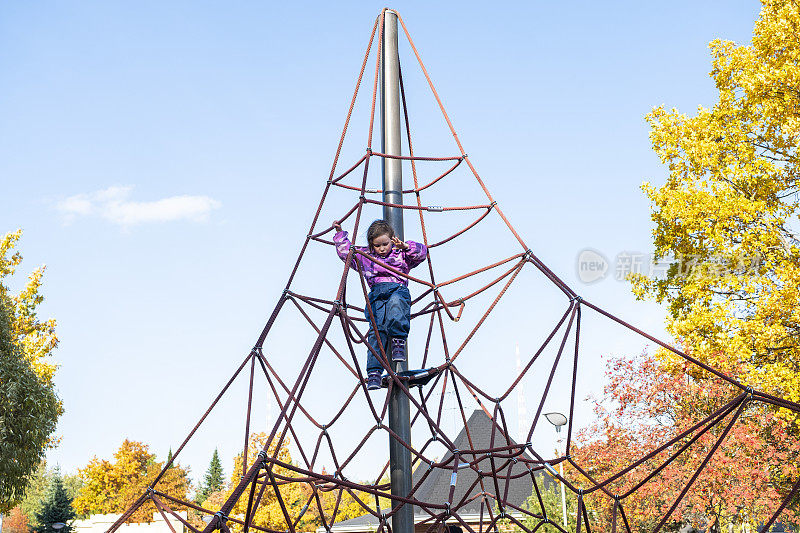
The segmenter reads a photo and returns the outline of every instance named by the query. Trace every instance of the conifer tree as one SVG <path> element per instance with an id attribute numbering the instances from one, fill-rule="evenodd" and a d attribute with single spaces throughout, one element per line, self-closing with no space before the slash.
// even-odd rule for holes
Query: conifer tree
<path id="1" fill-rule="evenodd" d="M 53 478 L 46 497 L 42 504 L 41 510 L 35 514 L 36 524 L 30 528 L 32 531 L 38 533 L 71 533 L 73 528 L 69 523 L 77 516 L 72 506 L 72 501 L 63 485 L 63 482 L 59 472 L 56 472 Z"/>
<path id="2" fill-rule="evenodd" d="M 201 503 L 211 494 L 222 489 L 224 486 L 224 482 L 225 478 L 217 448 L 215 449 L 209 465 L 200 488 L 198 501 Z"/>

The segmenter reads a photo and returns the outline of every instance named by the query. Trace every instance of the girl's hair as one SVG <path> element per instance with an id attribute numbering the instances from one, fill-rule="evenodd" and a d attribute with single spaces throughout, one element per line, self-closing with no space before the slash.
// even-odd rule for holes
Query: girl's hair
<path id="1" fill-rule="evenodd" d="M 387 235 L 391 238 L 395 236 L 395 233 L 393 229 L 385 220 L 379 219 L 372 222 L 368 229 L 367 236 L 369 247 L 372 248 L 372 241 L 376 238 L 382 235 Z"/>

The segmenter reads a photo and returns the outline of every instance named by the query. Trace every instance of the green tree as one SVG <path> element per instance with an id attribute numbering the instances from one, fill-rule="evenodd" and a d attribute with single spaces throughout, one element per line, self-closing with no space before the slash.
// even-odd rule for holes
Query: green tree
<path id="1" fill-rule="evenodd" d="M 73 529 L 69 523 L 77 516 L 72 506 L 72 499 L 68 494 L 64 486 L 60 475 L 57 471 L 54 476 L 41 510 L 35 514 L 35 518 L 36 524 L 30 529 L 34 532 L 39 533 L 71 533 Z M 57 524 L 64 524 L 64 526 L 59 528 L 53 526 Z"/>
<path id="2" fill-rule="evenodd" d="M 199 490 L 197 501 L 201 504 L 207 499 L 209 495 L 222 489 L 225 484 L 225 478 L 224 473 L 217 449 L 215 449 Z"/>
<path id="3" fill-rule="evenodd" d="M 550 520 L 563 527 L 563 516 L 561 500 L 560 484 L 552 477 L 551 482 L 547 487 L 540 483 L 541 504 L 534 490 L 526 502 L 525 509 L 542 517 L 546 516 Z M 567 525 L 565 529 L 569 532 L 575 532 L 577 507 L 577 501 L 573 493 L 568 490 L 564 492 L 567 514 Z M 538 518 L 527 517 L 522 522 L 528 529 L 532 530 L 542 521 Z M 556 532 L 560 530 L 546 523 L 541 529 L 547 532 Z M 586 526 L 582 526 L 583 531 Z"/>
<path id="4" fill-rule="evenodd" d="M 60 410 L 58 399 L 52 388 L 38 376 L 11 337 L 7 303 L 0 294 L 0 513 L 5 513 L 21 500 L 30 477 L 42 459 L 51 434 L 55 429 Z"/>
<path id="5" fill-rule="evenodd" d="M 45 461 L 41 461 L 37 468 L 31 475 L 23 498 L 19 505 L 23 515 L 30 517 L 34 517 L 36 513 L 40 511 L 46 498 L 54 477 L 59 474 L 58 469 L 48 468 Z M 82 487 L 83 483 L 79 475 L 62 475 L 63 484 L 69 496 L 74 499 Z M 80 519 L 84 515 L 79 515 Z"/>
<path id="6" fill-rule="evenodd" d="M 57 344 L 54 320 L 39 320 L 36 310 L 44 299 L 40 291 L 44 267 L 34 270 L 19 293 L 13 293 L 6 284 L 22 261 L 22 255 L 14 249 L 21 235 L 21 230 L 0 237 L 0 517 L 21 500 L 31 475 L 43 457 L 45 449 L 52 443 L 50 436 L 55 429 L 57 419 L 63 411 L 52 380 L 55 367 L 49 357 Z"/>

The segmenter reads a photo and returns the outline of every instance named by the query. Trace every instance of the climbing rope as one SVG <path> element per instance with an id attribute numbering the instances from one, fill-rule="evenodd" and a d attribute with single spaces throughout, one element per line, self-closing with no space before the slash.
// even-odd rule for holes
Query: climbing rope
<path id="1" fill-rule="evenodd" d="M 703 435 L 718 430 L 714 444 L 654 530 L 661 530 L 747 406 L 758 403 L 800 413 L 800 404 L 754 390 L 582 298 L 530 250 L 489 192 L 463 148 L 402 18 L 398 16 L 402 29 L 460 153 L 439 157 L 414 155 L 402 70 L 400 83 L 407 156 L 394 156 L 373 150 L 372 141 L 380 64 L 384 11 L 374 23 L 328 179 L 308 233 L 281 296 L 255 344 L 156 479 L 109 530 L 113 532 L 146 502 L 152 501 L 162 517 L 173 516 L 194 533 L 202 531 L 174 512 L 173 506 L 184 506 L 213 517 L 203 531 L 228 530 L 233 523 L 243 531 L 294 532 L 304 514 L 314 508 L 327 532 L 336 524 L 342 498 L 346 494 L 377 520 L 379 533 L 390 531 L 389 520 L 402 505 L 412 505 L 424 515 L 421 524 L 429 533 L 453 522 L 472 533 L 496 530 L 502 520 L 530 533 L 545 523 L 566 533 L 557 520 L 547 516 L 542 498 L 542 473 L 561 482 L 577 499 L 576 525 L 590 530 L 586 495 L 603 494 L 612 510 L 612 530 L 632 531 L 624 509 L 627 499 L 683 454 Z M 739 394 L 700 421 L 605 479 L 598 479 L 572 457 L 577 371 L 580 365 L 580 333 L 583 310 L 591 310 L 731 385 Z M 427 276 L 414 276 L 401 272 L 351 246 L 333 299 L 303 294 L 292 285 L 309 246 L 335 246 L 330 237 L 334 225 L 319 227 L 319 219 L 328 195 L 334 188 L 357 193 L 357 199 L 337 220 L 350 223 L 356 236 L 366 205 L 389 206 L 418 215 L 424 243 L 429 251 Z M 560 290 L 566 300 L 563 313 L 507 389 L 495 398 L 463 373 L 455 363 L 523 270 L 533 268 Z M 159 490 L 159 482 L 238 376 L 249 366 L 249 382 L 242 475 L 220 509 L 210 509 Z M 363 273 L 358 271 L 361 290 L 357 306 L 345 291 L 354 255 L 362 254 L 397 276 L 423 288 L 412 302 L 412 320 L 425 323 L 421 370 L 394 373 L 381 345 L 376 353 L 367 341 L 367 330 L 376 326 Z M 451 279 L 438 281 L 433 267 L 439 250 L 468 234 L 494 212 L 519 244 L 519 251 Z M 346 479 L 343 472 L 356 461 L 366 443 L 377 432 L 384 432 L 408 449 L 419 475 L 408 495 L 392 495 L 383 479 L 390 465 L 386 462 L 372 483 Z M 546 460 L 530 444 L 562 358 L 568 359 L 568 339 L 573 338 L 571 391 L 565 455 Z M 293 384 L 281 377 L 264 353 L 264 343 L 282 309 L 288 302 L 314 331 L 316 339 Z M 557 345 L 554 359 L 524 443 L 513 442 L 501 404 L 527 375 L 546 348 Z M 323 345 L 354 379 L 345 400 L 333 416 L 324 421 L 315 419 L 303 398 Z M 361 345 L 372 351 L 385 367 L 384 385 L 410 398 L 413 426 L 429 436 L 420 447 L 401 440 L 387 425 L 388 396 L 367 394 L 362 365 Z M 337 175 L 343 146 L 374 42 L 377 46 L 366 153 Z M 407 160 L 412 170 L 413 187 L 402 191 L 415 199 L 412 204 L 395 204 L 376 199 L 384 191 L 366 188 L 370 164 L 375 158 Z M 252 465 L 247 463 L 254 381 L 259 372 L 267 382 L 269 393 L 281 408 L 265 444 Z M 433 186 L 446 186 L 464 164 L 485 195 L 485 202 L 472 205 L 425 205 L 423 195 Z M 351 402 L 364 402 L 375 422 L 348 456 L 338 457 L 330 430 L 342 424 L 343 415 Z M 447 328 L 460 320 L 465 307 L 494 286 L 500 290 L 457 346 L 448 344 Z M 469 448 L 457 449 L 453 438 L 441 428 L 444 399 L 448 387 L 453 390 Z M 429 243 L 428 216 L 438 217 L 475 210 L 478 216 L 446 237 Z M 467 422 L 466 397 L 475 401 L 491 422 L 490 446 L 480 448 Z M 276 531 L 251 522 L 269 490 L 276 496 L 286 526 Z M 529 479 L 540 508 L 530 509 L 509 499 L 509 487 L 519 479 Z M 452 477 L 446 499 L 430 500 L 419 489 L 431 476 L 445 472 Z M 652 470 L 624 493 L 615 495 L 610 486 L 641 465 L 656 460 Z M 303 484 L 311 490 L 299 511 L 285 502 L 280 487 L 289 484 Z M 298 465 L 281 461 L 276 450 L 290 437 L 299 454 Z M 419 179 L 419 164 L 448 162 L 449 166 L 422 184 Z M 768 530 L 800 489 L 798 479 L 762 530 Z M 298 417 L 319 431 L 315 440 L 301 438 L 296 429 Z M 491 281 L 459 293 L 464 281 L 486 272 Z M 462 510 L 480 500 L 479 524 L 465 521 Z M 459 472 L 469 470 L 475 479 L 456 496 Z M 563 477 L 553 466 L 567 464 L 580 474 L 580 481 Z M 334 474 L 326 473 L 317 459 L 326 448 L 333 462 Z M 335 490 L 337 495 L 333 511 L 322 506 L 321 494 Z M 443 362 L 431 365 L 434 340 L 440 336 Z M 342 328 L 344 344 L 332 342 L 330 332 L 334 322 Z M 449 451 L 439 460 L 429 454 L 435 442 Z M 232 508 L 242 499 L 247 502 L 244 516 L 231 515 Z M 312 318 L 312 311 L 322 312 L 326 318 L 320 322 Z M 381 509 L 380 500 L 391 502 L 391 509 Z M 360 184 L 348 183 L 360 177 Z"/>

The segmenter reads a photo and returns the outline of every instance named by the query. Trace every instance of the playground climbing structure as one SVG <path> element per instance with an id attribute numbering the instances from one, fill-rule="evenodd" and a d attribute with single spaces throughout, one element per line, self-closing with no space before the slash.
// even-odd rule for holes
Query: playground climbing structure
<path id="1" fill-rule="evenodd" d="M 473 533 L 512 527 L 530 533 L 545 524 L 565 532 L 560 516 L 550 516 L 542 499 L 542 476 L 563 484 L 578 508 L 569 520 L 580 531 L 591 528 L 587 497 L 599 495 L 611 514 L 612 531 L 632 531 L 626 511 L 627 487 L 643 487 L 670 463 L 696 450 L 692 446 L 702 434 L 714 433 L 716 442 L 681 486 L 654 531 L 662 529 L 744 411 L 755 404 L 800 413 L 800 405 L 752 389 L 584 299 L 541 260 L 512 225 L 478 173 L 459 138 L 404 23 L 398 18 L 417 72 L 429 90 L 452 142 L 453 152 L 439 155 L 419 154 L 412 133 L 404 76 L 400 74 L 405 154 L 400 156 L 385 153 L 374 145 L 385 9 L 374 23 L 330 171 L 310 227 L 281 296 L 252 347 L 157 478 L 109 531 L 115 531 L 137 508 L 151 501 L 162 515 L 176 515 L 174 506 L 192 507 L 211 518 L 203 532 L 236 530 L 294 533 L 305 512 L 315 512 L 324 530 L 331 531 L 341 521 L 339 503 L 344 496 L 357 502 L 382 533 L 391 531 L 391 518 L 404 506 L 414 506 L 417 531 L 434 532 L 451 523 Z M 613 475 L 598 480 L 574 458 L 577 391 L 587 349 L 581 341 L 582 326 L 588 314 L 682 360 L 696 371 L 731 386 L 729 402 L 710 408 L 706 416 L 677 436 L 653 450 L 630 450 L 630 464 Z M 418 370 L 399 375 L 386 363 L 384 386 L 409 398 L 413 440 L 400 443 L 410 451 L 416 480 L 408 494 L 391 494 L 387 480 L 388 460 L 377 463 L 372 479 L 357 481 L 347 473 L 364 457 L 366 446 L 400 439 L 387 422 L 389 394 L 383 390 L 368 393 L 365 386 L 364 356 L 370 313 L 364 314 L 368 289 L 362 274 L 345 267 L 359 250 L 353 247 L 344 266 L 333 251 L 333 220 L 340 221 L 356 240 L 370 223 L 370 211 L 388 206 L 400 209 L 414 222 L 430 254 L 425 264 L 406 277 L 412 288 L 412 340 L 409 359 Z M 248 380 L 244 427 L 244 463 L 236 484 L 217 508 L 184 501 L 159 489 L 160 480 L 239 377 Z M 502 305 L 520 276 L 535 276 L 557 294 L 561 305 L 516 374 L 509 373 L 500 390 L 489 391 L 481 374 L 466 370 L 468 360 L 489 357 L 474 350 L 475 339 Z M 569 388 L 565 448 L 557 457 L 536 447 L 534 436 L 559 371 L 566 372 Z M 535 372 L 540 379 L 532 418 L 521 435 L 511 428 L 503 404 Z M 386 158 L 401 160 L 411 179 L 400 203 L 386 202 L 373 177 Z M 264 389 L 278 408 L 265 443 L 257 455 L 247 449 L 252 430 L 253 403 Z M 343 150 L 359 98 L 370 94 L 363 154 L 343 162 Z M 253 523 L 253 517 L 268 495 L 278 499 L 283 526 L 272 529 Z M 427 478 L 444 472 L 451 478 L 450 490 L 431 499 L 419 490 Z M 290 323 L 303 354 L 287 356 L 283 344 L 270 344 L 273 337 Z M 529 506 L 509 500 L 509 486 L 519 478 L 529 479 L 533 489 Z M 492 423 L 489 437 L 471 435 L 467 420 L 474 409 L 482 410 Z M 484 247 L 469 238 L 492 218 L 498 226 L 498 241 Z M 307 500 L 296 506 L 283 501 L 283 487 L 294 484 L 306 487 Z M 455 433 L 447 427 L 445 402 L 454 402 L 462 445 L 457 447 Z M 770 528 L 798 492 L 798 479 L 764 526 Z M 468 254 L 482 263 L 443 277 L 440 272 L 466 263 L 452 260 Z M 478 192 L 476 202 L 449 204 L 447 200 L 467 198 L 469 194 L 441 194 L 442 189 L 468 190 Z M 282 462 L 277 451 L 288 438 L 296 450 L 293 463 Z M 324 416 L 318 416 L 316 388 L 329 398 Z M 479 504 L 479 519 L 465 520 L 463 509 Z M 332 510 L 321 503 L 322 492 L 338 495 Z M 490 257 L 502 244 L 511 243 L 508 253 Z M 571 476 L 561 476 L 555 467 L 568 466 Z M 649 474 L 630 480 L 646 464 Z M 179 517 L 186 527 L 198 533 L 201 529 Z M 314 269 L 315 275 L 303 277 L 303 268 Z M 289 357 L 297 363 L 293 365 L 280 366 Z M 243 503 L 244 513 L 231 512 Z M 289 323 L 278 320 L 290 312 Z"/>

